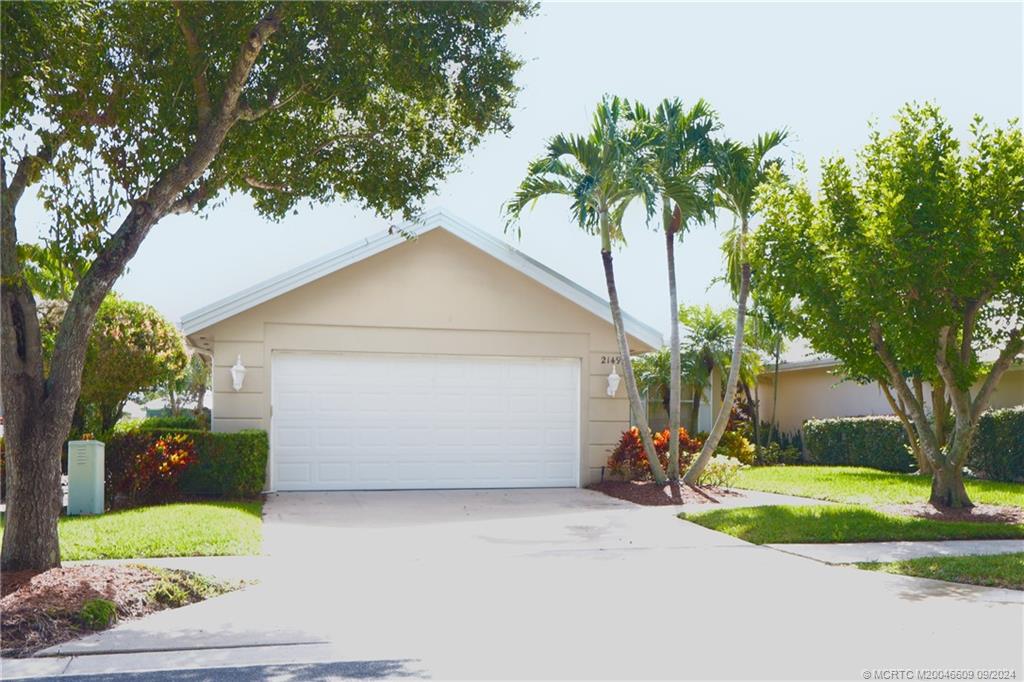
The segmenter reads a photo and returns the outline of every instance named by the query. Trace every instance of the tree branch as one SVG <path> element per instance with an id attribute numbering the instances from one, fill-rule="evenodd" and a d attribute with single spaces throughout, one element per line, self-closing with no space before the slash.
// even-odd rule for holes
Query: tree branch
<path id="1" fill-rule="evenodd" d="M 950 343 L 953 339 L 954 333 L 951 327 L 947 325 L 940 328 L 938 336 L 938 348 L 936 354 L 936 362 L 937 368 L 945 384 L 948 392 L 953 401 L 954 409 L 956 414 L 957 430 L 966 425 L 961 423 L 965 420 L 973 421 L 971 417 L 971 402 L 969 393 L 960 388 L 956 381 L 956 377 L 950 365 L 948 356 Z"/>
<path id="2" fill-rule="evenodd" d="M 216 182 L 212 179 L 200 183 L 200 185 L 191 191 L 182 193 L 180 197 L 171 204 L 167 212 L 169 214 L 174 214 L 178 215 L 191 213 L 196 206 L 211 197 L 223 184 L 223 182 Z"/>
<path id="3" fill-rule="evenodd" d="M 204 62 L 202 49 L 196 34 L 185 15 L 185 4 L 179 0 L 174 0 L 173 4 L 176 9 L 176 22 L 183 35 L 191 69 L 193 86 L 197 102 L 197 122 L 200 129 L 207 125 L 211 116 L 212 106 L 209 88 L 206 76 L 206 66 Z"/>
<path id="4" fill-rule="evenodd" d="M 971 353 L 975 327 L 978 313 L 989 298 L 990 294 L 985 293 L 976 300 L 969 303 L 965 311 L 962 338 L 959 358 L 961 363 L 966 366 L 969 362 Z"/>
<path id="5" fill-rule="evenodd" d="M 272 191 L 285 192 L 289 190 L 286 185 L 263 181 L 253 177 L 246 177 L 245 182 L 253 188 Z"/>
<path id="6" fill-rule="evenodd" d="M 0 328 L 0 381 L 12 403 L 27 395 L 32 400 L 38 400 L 44 392 L 41 341 L 35 298 L 24 277 L 22 264 L 17 253 L 17 234 L 15 208 L 25 188 L 31 181 L 31 174 L 25 172 L 26 160 L 22 159 L 11 183 L 7 183 L 6 163 L 0 154 L 0 184 L 3 196 L 0 202 L 0 285 L 0 306 L 4 323 Z"/>
<path id="7" fill-rule="evenodd" d="M 924 459 L 917 436 L 911 423 L 908 417 L 904 406 L 898 403 L 892 394 L 889 385 L 883 381 L 877 381 L 883 393 L 893 412 L 900 420 L 908 439 L 909 443 L 920 469 L 922 462 L 928 461 Z"/>
<path id="8" fill-rule="evenodd" d="M 897 363 L 886 343 L 880 325 L 877 321 L 872 321 L 869 330 L 869 335 L 876 353 L 882 362 L 890 378 L 890 382 L 908 409 L 910 414 L 917 429 L 919 440 L 923 446 L 925 453 L 931 452 L 938 457 L 942 456 L 933 431 L 930 426 L 922 405 L 917 400 L 907 384 Z"/>
<path id="9" fill-rule="evenodd" d="M 1024 352 L 1024 325 L 1011 332 L 1007 343 L 990 370 L 973 403 L 971 413 L 972 421 L 977 420 L 987 407 L 991 394 L 1016 357 Z"/>
<path id="10" fill-rule="evenodd" d="M 42 133 L 43 140 L 35 154 L 26 154 L 20 160 L 11 179 L 10 185 L 8 185 L 5 177 L 3 181 L 3 201 L 14 210 L 28 186 L 34 184 L 43 168 L 51 163 L 57 151 L 66 139 L 65 135 L 61 134 Z"/>
<path id="11" fill-rule="evenodd" d="M 226 82 L 221 104 L 220 116 L 225 117 L 237 118 L 239 109 L 238 105 L 245 84 L 263 46 L 270 37 L 279 29 L 283 13 L 284 4 L 278 4 L 267 15 L 256 24 L 250 32 L 230 73 Z"/>
<path id="12" fill-rule="evenodd" d="M 243 102 L 239 107 L 238 116 L 239 120 L 250 121 L 254 121 L 259 119 L 269 113 L 285 106 L 301 94 L 307 90 L 307 86 L 303 85 L 283 99 L 278 99 L 276 96 L 271 98 L 271 102 L 263 107 L 258 108 L 254 108 Z"/>

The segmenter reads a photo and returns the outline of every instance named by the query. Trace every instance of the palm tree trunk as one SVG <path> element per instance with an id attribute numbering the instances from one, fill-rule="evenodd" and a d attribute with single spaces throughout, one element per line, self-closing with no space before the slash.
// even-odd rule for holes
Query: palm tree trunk
<path id="1" fill-rule="evenodd" d="M 734 391 L 738 381 L 744 337 L 744 329 L 751 274 L 750 264 L 746 260 L 745 254 L 741 253 L 742 263 L 742 276 L 737 309 L 736 328 L 730 369 L 726 385 L 729 394 Z M 723 407 L 717 414 L 712 430 L 703 444 L 701 451 L 684 476 L 683 481 L 688 484 L 695 485 L 718 445 L 727 425 L 731 410 L 724 401 Z M 743 249 L 747 231 L 747 223 L 745 218 L 741 225 L 741 242 L 739 248 Z"/>
<path id="2" fill-rule="evenodd" d="M 699 416 L 701 407 L 701 403 L 703 395 L 703 388 L 698 386 L 694 388 L 692 397 L 693 399 L 690 410 L 690 434 L 693 435 L 699 432 Z"/>
<path id="3" fill-rule="evenodd" d="M 610 248 L 601 250 L 608 291 L 611 314 L 622 361 L 623 377 L 632 411 L 634 415 L 653 478 L 658 484 L 665 484 L 667 480 L 656 453 L 650 431 L 645 406 L 640 397 L 631 363 L 628 342 L 625 332 L 615 284 L 612 256 Z"/>
<path id="4" fill-rule="evenodd" d="M 669 442 L 668 477 L 672 481 L 678 481 L 680 475 L 679 454 L 679 440 L 678 433 L 680 428 L 681 374 L 679 351 L 679 311 L 677 299 L 677 288 L 674 253 L 675 233 L 674 216 L 668 215 L 665 230 L 670 302 L 670 372 L 668 424 L 670 437 Z"/>

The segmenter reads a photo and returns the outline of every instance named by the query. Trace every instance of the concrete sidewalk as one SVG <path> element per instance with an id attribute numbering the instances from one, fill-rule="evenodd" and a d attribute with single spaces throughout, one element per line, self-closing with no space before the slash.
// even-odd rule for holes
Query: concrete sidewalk
<path id="1" fill-rule="evenodd" d="M 865 562 L 891 562 L 925 557 L 942 556 L 960 556 L 1017 553 L 1024 552 L 1024 540 L 967 540 L 848 543 L 814 544 L 769 544 L 764 546 L 781 551 L 829 564 L 845 564 Z"/>

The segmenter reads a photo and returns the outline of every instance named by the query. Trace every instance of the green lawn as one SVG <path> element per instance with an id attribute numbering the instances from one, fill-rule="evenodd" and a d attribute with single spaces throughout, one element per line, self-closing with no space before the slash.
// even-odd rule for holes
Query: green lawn
<path id="1" fill-rule="evenodd" d="M 98 516 L 62 517 L 59 523 L 59 531 L 62 560 L 108 559 L 189 556 L 252 555 L 261 552 L 261 502 L 207 502 L 160 505 L 113 512 Z M 0 537 L 4 527 L 0 520 Z"/>
<path id="2" fill-rule="evenodd" d="M 904 540 L 931 540 L 993 538 L 1024 538 L 1024 525 L 941 521 L 890 515 L 864 507 L 849 505 L 813 505 L 809 506 L 771 506 L 717 510 L 704 512 L 679 514 L 681 518 L 756 544 L 779 543 L 815 543 L 860 542 Z"/>
<path id="3" fill-rule="evenodd" d="M 751 467 L 740 471 L 733 487 L 857 504 L 901 504 L 928 501 L 931 477 L 908 474 L 899 474 L 857 467 L 793 466 Z M 1024 506 L 1024 484 L 969 480 L 965 484 L 973 502 L 986 504 Z"/>
<path id="4" fill-rule="evenodd" d="M 859 567 L 865 569 L 977 585 L 1024 590 L 1024 553 L 994 555 L 951 557 L 930 557 L 887 563 L 858 563 Z"/>

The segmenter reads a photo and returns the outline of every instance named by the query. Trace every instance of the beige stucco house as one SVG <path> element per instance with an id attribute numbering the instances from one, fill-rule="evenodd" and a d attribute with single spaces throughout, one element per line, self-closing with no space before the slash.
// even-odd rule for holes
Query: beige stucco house
<path id="1" fill-rule="evenodd" d="M 797 431 L 807 419 L 892 414 L 889 404 L 877 384 L 862 384 L 845 380 L 839 372 L 839 363 L 830 357 L 785 362 L 780 368 L 778 383 L 778 403 L 776 418 L 782 431 Z M 991 408 L 1011 407 L 1024 404 L 1024 366 L 1017 364 L 1005 373 L 992 395 Z M 763 419 L 767 420 L 772 412 L 774 373 L 768 372 L 760 377 L 759 386 L 760 411 Z"/>
<path id="2" fill-rule="evenodd" d="M 257 428 L 269 430 L 271 445 L 267 485 L 270 490 L 385 489 L 580 486 L 598 479 L 609 449 L 629 423 L 629 409 L 623 385 L 609 396 L 609 377 L 619 360 L 607 302 L 496 238 L 437 210 L 407 228 L 415 239 L 386 233 L 322 258 L 187 315 L 182 324 L 190 344 L 213 355 L 213 430 L 224 431 Z M 632 351 L 644 352 L 661 346 L 661 333 L 626 315 L 626 327 Z"/>

